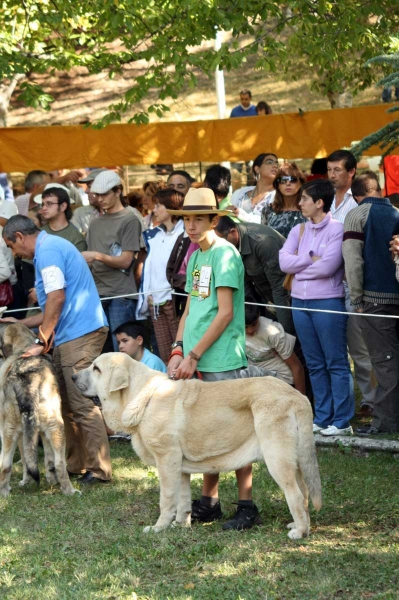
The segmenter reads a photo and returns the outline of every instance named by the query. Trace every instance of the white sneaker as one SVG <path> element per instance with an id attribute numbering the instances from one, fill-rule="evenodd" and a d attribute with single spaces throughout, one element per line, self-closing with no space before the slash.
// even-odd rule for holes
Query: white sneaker
<path id="1" fill-rule="evenodd" d="M 323 429 L 320 431 L 321 435 L 328 436 L 349 436 L 353 435 L 353 430 L 351 426 L 350 426 L 346 428 L 340 429 L 333 425 L 329 425 L 326 429 Z"/>
<path id="2" fill-rule="evenodd" d="M 319 433 L 323 428 L 314 423 L 313 424 L 313 433 Z"/>

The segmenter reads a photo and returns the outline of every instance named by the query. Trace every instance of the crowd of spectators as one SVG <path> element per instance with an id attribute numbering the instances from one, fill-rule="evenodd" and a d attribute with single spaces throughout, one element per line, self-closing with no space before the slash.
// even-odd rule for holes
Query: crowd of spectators
<path id="1" fill-rule="evenodd" d="M 351 151 L 338 150 L 316 164 L 309 177 L 294 163 L 284 163 L 271 151 L 258 154 L 251 166 L 256 183 L 231 192 L 231 171 L 222 165 L 211 165 L 200 183 L 184 170 L 169 170 L 166 181 L 147 181 L 140 190 L 125 195 L 121 178 L 115 171 L 100 168 L 81 173 L 33 171 L 26 176 L 25 193 L 12 202 L 0 196 L 0 224 L 6 228 L 0 246 L 0 284 L 9 281 L 15 294 L 9 309 L 37 304 L 43 313 L 17 316 L 33 327 L 40 323 L 50 294 L 69 285 L 75 292 L 75 307 L 93 300 L 96 328 L 88 328 L 100 353 L 109 326 L 103 351 L 118 350 L 176 378 L 192 376 L 195 370 L 219 378 L 229 370 L 223 362 L 234 364 L 234 377 L 276 376 L 309 396 L 314 406 L 314 432 L 327 436 L 353 435 L 351 421 L 355 412 L 354 386 L 349 357 L 361 398 L 358 412 L 373 419 L 357 433 L 369 435 L 399 431 L 399 321 L 391 317 L 399 317 L 399 213 L 382 194 L 376 175 L 370 170 L 356 177 L 357 163 Z M 69 471 L 86 477 L 86 483 L 110 479 L 109 454 L 96 455 L 95 445 L 105 440 L 96 412 L 95 437 L 91 439 L 88 413 L 73 419 L 77 403 L 76 394 L 66 387 L 68 421 L 67 436 Z M 75 261 L 90 291 L 88 300 L 81 300 L 71 267 L 57 264 L 53 286 L 38 269 L 38 250 L 47 270 L 51 248 Z M 67 372 L 55 318 L 55 352 L 60 380 L 82 366 L 81 334 L 69 340 Z M 217 479 L 205 478 L 202 499 L 194 506 L 199 521 L 221 516 L 217 495 Z M 250 527 L 258 517 L 251 498 L 251 470 L 237 471 L 240 507 L 250 514 Z M 241 112 L 253 115 L 250 92 L 242 90 Z M 71 445 L 80 430 L 84 448 L 76 454 Z M 65 302 L 63 298 L 57 319 L 64 319 Z M 221 321 L 214 335 L 212 317 Z M 82 192 L 86 192 L 89 204 L 80 202 Z M 224 316 L 220 314 L 220 306 L 231 306 Z M 291 275 L 290 289 L 285 285 L 286 273 Z M 205 309 L 214 293 L 212 310 Z M 26 241 L 29 252 L 18 251 Z M 246 297 L 246 313 L 241 302 Z M 260 108 L 269 114 L 267 105 Z"/>

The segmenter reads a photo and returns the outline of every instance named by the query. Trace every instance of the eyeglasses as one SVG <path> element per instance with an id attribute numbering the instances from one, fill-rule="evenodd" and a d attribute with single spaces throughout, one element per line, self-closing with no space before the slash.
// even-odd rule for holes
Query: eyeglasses
<path id="1" fill-rule="evenodd" d="M 57 205 L 60 203 L 56 202 L 42 202 L 42 208 L 45 207 L 51 207 L 53 205 Z"/>
<path id="2" fill-rule="evenodd" d="M 279 165 L 278 161 L 277 161 L 270 159 L 265 159 L 267 160 L 263 161 L 262 165 L 274 166 L 278 167 Z"/>
<path id="3" fill-rule="evenodd" d="M 276 182 L 277 184 L 281 184 L 296 183 L 299 181 L 299 178 L 294 176 L 282 176 L 278 178 L 277 177 Z"/>

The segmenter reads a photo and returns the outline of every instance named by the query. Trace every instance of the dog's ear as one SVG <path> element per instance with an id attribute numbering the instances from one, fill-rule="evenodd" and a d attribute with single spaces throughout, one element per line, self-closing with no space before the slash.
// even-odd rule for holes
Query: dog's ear
<path id="1" fill-rule="evenodd" d="M 128 371 L 125 367 L 121 366 L 115 366 L 111 368 L 110 383 L 110 392 L 114 392 L 118 390 L 125 389 L 129 384 L 129 375 Z"/>

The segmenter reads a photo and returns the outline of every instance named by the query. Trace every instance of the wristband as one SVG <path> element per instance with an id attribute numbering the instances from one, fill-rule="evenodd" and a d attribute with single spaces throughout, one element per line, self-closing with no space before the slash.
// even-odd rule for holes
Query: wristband
<path id="1" fill-rule="evenodd" d="M 199 362 L 201 357 L 197 355 L 197 354 L 192 351 L 190 351 L 189 356 L 196 361 Z"/>
<path id="2" fill-rule="evenodd" d="M 168 359 L 168 363 L 172 357 L 176 355 L 181 356 L 183 359 L 183 353 L 178 349 L 174 349 L 172 353 L 170 355 Z"/>

